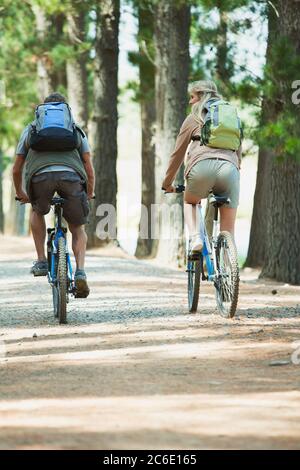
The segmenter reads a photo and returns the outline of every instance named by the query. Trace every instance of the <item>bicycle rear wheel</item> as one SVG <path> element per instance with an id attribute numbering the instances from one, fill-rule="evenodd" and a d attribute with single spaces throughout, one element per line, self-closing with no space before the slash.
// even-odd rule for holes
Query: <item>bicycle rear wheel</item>
<path id="1" fill-rule="evenodd" d="M 57 283 L 52 283 L 52 293 L 53 305 L 53 309 L 54 317 L 57 318 L 58 318 L 59 314 L 59 300 Z M 52 272 L 51 265 L 51 254 L 52 253 L 48 254 L 48 259 L 49 271 Z M 54 270 L 57 274 L 57 259 L 58 258 L 54 257 L 55 268 Z"/>
<path id="2" fill-rule="evenodd" d="M 221 315 L 227 318 L 232 318 L 235 314 L 237 306 L 239 291 L 239 271 L 236 247 L 235 246 L 232 236 L 229 232 L 223 231 L 218 236 L 216 253 L 217 269 L 217 277 L 215 281 L 216 294 L 216 298 L 218 309 Z"/>
<path id="3" fill-rule="evenodd" d="M 201 269 L 202 263 L 201 254 L 198 258 L 192 259 L 188 259 L 187 269 L 188 275 L 188 307 L 190 313 L 196 313 L 198 305 L 200 286 Z"/>
<path id="4" fill-rule="evenodd" d="M 59 323 L 63 324 L 67 323 L 67 307 L 68 287 L 67 266 L 66 249 L 65 240 L 62 236 L 58 241 L 58 256 L 57 279 L 57 287 L 56 285 L 57 293 L 57 302 L 58 310 L 57 315 L 59 319 Z"/>

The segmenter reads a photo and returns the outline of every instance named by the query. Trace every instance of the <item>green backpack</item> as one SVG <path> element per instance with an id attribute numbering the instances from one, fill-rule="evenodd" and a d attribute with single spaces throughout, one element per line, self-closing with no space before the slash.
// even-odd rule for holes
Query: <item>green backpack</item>
<path id="1" fill-rule="evenodd" d="M 236 108 L 228 102 L 214 99 L 207 102 L 204 108 L 207 112 L 204 120 L 204 124 L 201 130 L 201 144 L 207 146 L 215 148 L 228 149 L 236 151 L 239 147 L 243 138 L 243 131 L 241 121 L 238 115 Z"/>

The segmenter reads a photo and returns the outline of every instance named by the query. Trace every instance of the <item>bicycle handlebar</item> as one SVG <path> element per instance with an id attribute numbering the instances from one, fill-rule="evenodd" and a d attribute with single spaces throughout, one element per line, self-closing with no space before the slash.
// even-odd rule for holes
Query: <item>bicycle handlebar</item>
<path id="1" fill-rule="evenodd" d="M 185 191 L 185 186 L 183 185 L 177 185 L 175 188 L 175 193 L 181 193 Z M 171 193 L 167 193 L 169 192 L 165 191 L 165 194 L 173 194 Z M 162 188 L 162 190 L 165 190 L 165 188 Z"/>

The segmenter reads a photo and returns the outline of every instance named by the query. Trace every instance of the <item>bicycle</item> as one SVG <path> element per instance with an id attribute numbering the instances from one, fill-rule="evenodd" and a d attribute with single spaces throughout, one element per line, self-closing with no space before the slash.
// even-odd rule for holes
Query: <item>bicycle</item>
<path id="1" fill-rule="evenodd" d="M 60 324 L 67 324 L 67 305 L 69 301 L 69 293 L 76 297 L 76 292 L 72 268 L 66 237 L 67 229 L 62 224 L 62 212 L 64 199 L 60 197 L 54 197 L 51 202 L 51 206 L 54 206 L 54 215 L 55 217 L 54 228 L 47 228 L 47 250 L 48 272 L 48 281 L 52 288 L 53 308 L 55 318 L 58 318 Z"/>
<path id="2" fill-rule="evenodd" d="M 214 208 L 214 216 L 212 237 L 209 239 L 204 221 L 202 217 L 201 206 L 198 206 L 200 223 L 200 233 L 204 233 L 203 247 L 201 252 L 197 253 L 193 253 L 191 249 L 190 242 L 187 236 L 186 251 L 186 271 L 188 274 L 188 307 L 190 313 L 195 313 L 198 307 L 200 287 L 201 280 L 213 282 L 215 289 L 217 306 L 220 314 L 226 318 L 233 318 L 237 307 L 239 291 L 239 272 L 237 252 L 234 241 L 231 234 L 226 231 L 218 232 L 218 219 L 219 207 L 230 203 L 230 199 L 211 193 L 208 199 L 208 204 L 212 204 Z M 185 188 L 182 184 L 176 187 L 177 194 L 183 192 Z"/>
<path id="3" fill-rule="evenodd" d="M 47 243 L 48 273 L 48 280 L 52 288 L 53 304 L 54 316 L 59 319 L 59 323 L 63 324 L 67 323 L 67 305 L 69 302 L 69 293 L 76 297 L 76 292 L 71 261 L 66 238 L 67 228 L 62 226 L 62 211 L 64 199 L 60 197 L 54 197 L 51 202 L 51 205 L 54 206 L 55 224 L 54 228 L 48 228 L 47 231 L 48 236 Z"/>

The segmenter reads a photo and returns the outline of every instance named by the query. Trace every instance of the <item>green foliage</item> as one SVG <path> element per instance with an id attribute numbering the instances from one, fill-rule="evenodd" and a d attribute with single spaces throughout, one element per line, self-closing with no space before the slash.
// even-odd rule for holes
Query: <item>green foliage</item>
<path id="1" fill-rule="evenodd" d="M 7 1 L 2 1 L 3 8 L 0 11 L 0 80 L 4 84 L 5 96 L 3 97 L 0 109 L 0 120 L 1 148 L 6 152 L 10 147 L 14 147 L 19 134 L 24 124 L 32 119 L 32 111 L 37 100 L 35 89 L 36 66 L 35 59 L 30 49 L 31 46 L 36 40 L 32 26 L 33 20 L 33 15 L 29 5 L 25 2 L 17 0 L 13 2 Z"/>
<path id="2" fill-rule="evenodd" d="M 155 50 L 153 38 L 154 30 L 154 17 L 153 0 L 141 0 L 143 1 L 132 0 L 133 12 L 138 19 L 139 25 L 137 39 L 139 47 L 139 52 L 134 52 L 132 51 L 128 53 L 128 59 L 131 64 L 139 68 L 139 73 L 140 81 L 129 81 L 127 84 L 127 89 L 130 89 L 133 93 L 133 100 L 138 102 L 154 100 L 155 72 L 154 64 L 155 56 Z"/>
<path id="3" fill-rule="evenodd" d="M 203 0 L 197 0 L 192 11 L 192 24 L 191 29 L 192 55 L 191 80 L 206 78 L 211 78 L 216 82 L 221 93 L 228 98 L 235 98 L 240 97 L 242 101 L 244 98 L 256 100 L 257 77 L 251 76 L 243 65 L 237 65 L 235 58 L 240 44 L 237 44 L 235 35 L 243 33 L 252 26 L 252 20 L 248 13 L 256 13 L 260 18 L 264 18 L 264 8 L 254 0 L 227 0 L 223 1 Z"/>
<path id="4" fill-rule="evenodd" d="M 66 14 L 75 10 L 86 12 L 86 32 L 92 20 L 89 16 L 90 9 L 95 5 L 95 0 L 27 0 L 1 0 L 0 9 L 0 81 L 4 84 L 5 96 L 0 104 L 0 127 L 1 147 L 4 152 L 8 150 L 12 154 L 22 128 L 33 119 L 35 107 L 39 100 L 37 94 L 37 61 L 42 55 L 46 60 L 48 69 L 54 80 L 55 88 L 62 93 L 66 95 L 65 69 L 66 61 L 81 54 L 88 54 L 92 46 L 92 39 L 87 37 L 85 41 L 79 41 L 75 44 L 71 44 L 67 35 L 66 20 Z M 36 22 L 33 6 L 40 6 L 45 13 L 50 25 L 45 33 L 45 40 L 37 39 Z M 91 68 L 89 63 L 89 73 L 91 76 Z M 89 81 L 92 87 L 92 77 Z"/>
<path id="5" fill-rule="evenodd" d="M 300 57 L 295 45 L 290 42 L 289 38 L 285 37 L 278 37 L 274 43 L 272 49 L 270 56 L 270 60 L 265 69 L 265 79 L 263 85 L 263 92 L 268 101 L 273 104 L 274 110 L 274 120 L 264 125 L 260 134 L 259 139 L 262 145 L 267 146 L 273 149 L 276 156 L 279 160 L 286 157 L 295 159 L 300 161 L 300 105 L 292 102 L 292 96 L 293 92 L 292 83 L 299 79 L 300 61 Z"/>

